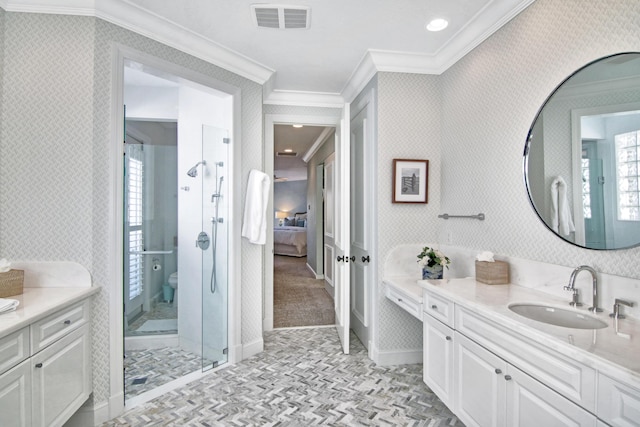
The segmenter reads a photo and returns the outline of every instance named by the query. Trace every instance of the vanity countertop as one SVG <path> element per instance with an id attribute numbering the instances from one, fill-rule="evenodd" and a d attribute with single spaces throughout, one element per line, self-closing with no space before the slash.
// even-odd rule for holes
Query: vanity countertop
<path id="1" fill-rule="evenodd" d="M 592 330 L 577 329 L 555 326 L 529 319 L 514 313 L 508 308 L 508 304 L 515 302 L 526 302 L 543 303 L 569 309 L 568 298 L 564 299 L 530 288 L 514 285 L 488 285 L 478 282 L 473 278 L 437 280 L 418 280 L 416 283 L 423 288 L 448 299 L 461 306 L 465 307 L 542 345 L 555 350 L 601 372 L 640 386 L 640 322 L 632 318 L 618 320 L 618 334 L 616 331 L 614 319 L 610 318 L 607 310 L 595 316 L 609 324 L 607 328 Z M 586 305 L 578 309 L 590 315 Z"/>
<path id="2" fill-rule="evenodd" d="M 66 306 L 73 304 L 99 292 L 101 287 L 92 286 L 88 287 L 63 287 L 47 288 L 25 287 L 23 294 L 6 298 L 19 300 L 20 304 L 15 311 L 0 314 L 0 337 L 5 336 L 47 316 Z"/>

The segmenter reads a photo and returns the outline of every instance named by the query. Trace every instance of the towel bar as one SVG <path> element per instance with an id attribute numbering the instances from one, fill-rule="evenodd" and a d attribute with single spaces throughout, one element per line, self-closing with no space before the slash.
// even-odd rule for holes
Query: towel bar
<path id="1" fill-rule="evenodd" d="M 438 215 L 438 218 L 442 218 L 446 220 L 450 218 L 468 218 L 481 220 L 481 221 L 485 219 L 485 215 L 484 213 L 480 213 L 476 215 L 450 215 L 445 213 L 445 214 Z"/>

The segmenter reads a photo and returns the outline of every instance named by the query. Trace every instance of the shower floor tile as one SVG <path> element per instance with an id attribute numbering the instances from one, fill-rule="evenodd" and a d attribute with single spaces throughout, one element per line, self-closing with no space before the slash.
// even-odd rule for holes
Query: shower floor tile
<path id="1" fill-rule="evenodd" d="M 144 313 L 129 324 L 129 329 L 126 333 L 126 336 L 136 336 L 145 335 L 162 334 L 177 333 L 177 330 L 173 329 L 160 330 L 156 331 L 138 331 L 138 329 L 142 327 L 147 320 L 177 319 L 177 305 L 173 303 L 159 302 L 149 311 Z"/>
<path id="2" fill-rule="evenodd" d="M 176 347 L 168 347 L 159 349 L 143 350 L 131 350 L 125 352 L 124 366 L 125 372 L 125 399 L 133 397 L 188 374 L 202 369 L 202 362 L 200 357 Z"/>

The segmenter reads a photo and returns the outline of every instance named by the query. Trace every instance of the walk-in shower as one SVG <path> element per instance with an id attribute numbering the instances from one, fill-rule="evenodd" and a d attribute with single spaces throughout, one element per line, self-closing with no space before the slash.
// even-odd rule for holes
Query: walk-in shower
<path id="1" fill-rule="evenodd" d="M 124 98 L 126 106 L 123 210 L 124 214 L 123 260 L 124 340 L 125 399 L 131 399 L 153 388 L 192 373 L 215 367 L 228 361 L 228 253 L 230 202 L 228 187 L 231 167 L 229 130 L 232 124 L 232 96 L 216 91 L 131 61 L 125 61 L 125 79 Z M 201 248 L 194 245 L 200 234 L 208 235 L 209 244 Z M 153 119 L 160 112 L 163 118 Z"/>

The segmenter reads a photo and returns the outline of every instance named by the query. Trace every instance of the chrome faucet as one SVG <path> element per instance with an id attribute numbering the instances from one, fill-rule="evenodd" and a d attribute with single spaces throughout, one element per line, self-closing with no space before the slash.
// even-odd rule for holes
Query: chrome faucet
<path id="1" fill-rule="evenodd" d="M 573 292 L 573 296 L 572 300 L 569 304 L 574 306 L 578 306 L 583 305 L 578 302 L 578 291 L 575 287 L 575 281 L 577 274 L 581 271 L 585 270 L 591 273 L 592 279 L 592 297 L 592 306 L 587 309 L 595 313 L 604 311 L 598 307 L 598 297 L 597 274 L 595 270 L 591 267 L 586 265 L 582 265 L 574 269 L 570 276 L 569 283 L 564 289 Z"/>

